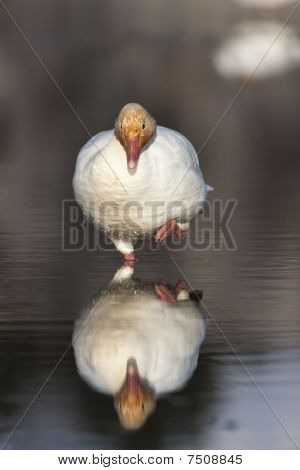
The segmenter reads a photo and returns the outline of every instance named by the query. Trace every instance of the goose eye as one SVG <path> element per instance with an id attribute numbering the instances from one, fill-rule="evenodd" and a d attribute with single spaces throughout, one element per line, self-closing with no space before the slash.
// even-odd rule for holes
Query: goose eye
<path id="1" fill-rule="evenodd" d="M 141 405 L 141 408 L 144 412 L 145 407 L 143 402 Z"/>
<path id="2" fill-rule="evenodd" d="M 123 128 L 122 123 L 120 126 L 121 131 Z"/>
<path id="3" fill-rule="evenodd" d="M 142 129 L 145 129 L 145 123 L 142 124 Z"/>

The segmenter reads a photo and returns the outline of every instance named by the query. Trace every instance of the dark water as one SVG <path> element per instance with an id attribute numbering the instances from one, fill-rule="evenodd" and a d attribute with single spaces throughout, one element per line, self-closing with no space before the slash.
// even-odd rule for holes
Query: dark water
<path id="1" fill-rule="evenodd" d="M 300 267 L 299 168 L 300 70 L 296 69 L 262 81 L 251 81 L 199 157 L 206 181 L 216 188 L 210 199 L 238 199 L 238 204 L 230 223 L 238 250 L 172 250 L 165 247 L 155 253 L 146 248 L 138 254 L 135 274 L 139 279 L 175 283 L 184 273 L 193 288 L 203 290 L 205 305 L 218 326 L 211 320 L 194 375 L 184 388 L 159 400 L 157 409 L 144 428 L 133 434 L 120 428 L 111 398 L 92 391 L 78 376 L 71 347 L 14 433 L 10 434 L 27 407 L 70 344 L 74 321 L 95 291 L 107 284 L 121 263 L 120 256 L 114 251 L 62 251 L 62 200 L 72 198 L 71 183 L 76 154 L 87 138 L 86 133 L 5 13 L 1 10 L 0 136 L 0 203 L 2 218 L 0 237 L 0 372 L 0 439 L 9 449 L 96 448 L 149 448 L 292 449 L 300 443 L 300 344 L 299 281 Z M 28 2 L 26 9 L 19 0 L 11 3 L 11 10 L 92 134 L 112 127 L 113 119 L 121 105 L 129 101 L 141 101 L 163 125 L 175 128 L 189 137 L 197 149 L 201 146 L 241 84 L 238 80 L 226 80 L 219 76 L 212 66 L 211 55 L 233 23 L 259 14 L 236 6 L 188 0 L 184 5 L 176 1 L 169 15 L 170 4 L 129 2 L 129 10 L 115 2 Z M 280 22 L 288 16 L 288 6 L 275 14 Z M 300 26 L 298 12 L 292 20 L 294 27 Z M 263 13 L 264 18 L 276 16 Z"/>

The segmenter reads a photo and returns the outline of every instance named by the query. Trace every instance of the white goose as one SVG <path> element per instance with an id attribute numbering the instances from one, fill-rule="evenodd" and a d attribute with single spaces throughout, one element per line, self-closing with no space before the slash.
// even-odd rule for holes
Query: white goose
<path id="1" fill-rule="evenodd" d="M 261 9 L 268 9 L 273 10 L 294 2 L 295 4 L 295 0 L 235 0 L 235 1 L 243 6 L 247 7 L 251 7 Z"/>
<path id="2" fill-rule="evenodd" d="M 85 213 L 99 226 L 109 233 L 116 247 L 124 256 L 126 260 L 134 260 L 134 253 L 133 243 L 138 237 L 155 234 L 155 240 L 161 242 L 174 230 L 179 238 L 184 238 L 190 222 L 202 209 L 208 190 L 212 189 L 205 184 L 199 165 L 197 154 L 191 143 L 181 134 L 165 127 L 157 126 L 152 116 L 139 104 L 131 103 L 122 108 L 115 122 L 114 130 L 101 132 L 87 142 L 80 152 L 77 160 L 73 182 L 75 197 Z"/>
<path id="3" fill-rule="evenodd" d="M 204 339 L 206 330 L 206 320 L 202 313 L 199 299 L 191 300 L 186 285 L 182 280 L 178 282 L 175 289 L 170 289 L 161 283 L 156 284 L 131 279 L 133 268 L 123 265 L 116 274 L 108 289 L 95 298 L 89 307 L 84 310 L 74 325 L 73 344 L 78 372 L 92 387 L 101 392 L 113 395 L 120 421 L 123 426 L 130 429 L 139 429 L 154 409 L 156 396 L 181 388 L 191 376 L 197 364 L 200 345 Z"/>
<path id="4" fill-rule="evenodd" d="M 287 26 L 281 31 L 282 23 L 273 21 L 262 21 L 257 20 L 238 24 L 221 44 L 214 55 L 213 60 L 217 71 L 226 78 L 238 78 L 245 79 L 251 76 L 251 80 L 260 80 L 274 77 L 300 66 L 300 40 L 297 31 L 291 27 Z M 277 42 L 273 39 L 277 37 L 279 30 L 281 33 Z M 267 55 L 265 51 L 269 51 Z"/>

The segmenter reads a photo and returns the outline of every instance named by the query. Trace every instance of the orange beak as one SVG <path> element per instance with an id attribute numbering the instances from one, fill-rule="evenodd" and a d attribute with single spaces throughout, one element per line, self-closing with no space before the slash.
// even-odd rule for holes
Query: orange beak
<path id="1" fill-rule="evenodd" d="M 129 169 L 133 169 L 136 167 L 137 163 L 138 156 L 140 151 L 139 138 L 138 136 L 134 137 L 126 138 L 126 145 L 127 161 L 128 167 Z"/>

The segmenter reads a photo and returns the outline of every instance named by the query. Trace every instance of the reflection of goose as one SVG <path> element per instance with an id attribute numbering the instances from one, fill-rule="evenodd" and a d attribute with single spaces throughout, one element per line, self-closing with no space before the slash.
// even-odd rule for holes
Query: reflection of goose
<path id="1" fill-rule="evenodd" d="M 76 363 L 80 375 L 92 386 L 99 391 L 114 395 L 115 406 L 123 427 L 134 429 L 141 427 L 155 407 L 155 396 L 181 388 L 191 376 L 196 366 L 200 346 L 205 336 L 206 324 L 199 300 L 191 300 L 185 282 L 179 281 L 174 289 L 169 288 L 161 283 L 155 284 L 132 280 L 133 268 L 123 266 L 116 274 L 107 290 L 100 294 L 82 314 L 75 324 L 73 339 Z"/>
<path id="2" fill-rule="evenodd" d="M 242 23 L 234 29 L 232 33 L 221 45 L 214 57 L 214 63 L 216 68 L 221 75 L 230 78 L 238 77 L 244 78 L 254 71 L 260 62 L 260 64 L 252 78 L 265 78 L 277 75 L 287 70 L 300 64 L 300 39 L 292 28 L 286 27 L 276 41 L 274 42 L 276 36 L 282 27 L 281 23 L 256 21 L 257 22 Z"/>
<path id="3" fill-rule="evenodd" d="M 121 109 L 113 130 L 101 132 L 91 139 L 82 149 L 78 157 L 73 182 L 75 196 L 80 206 L 96 223 L 109 233 L 117 249 L 130 261 L 134 258 L 132 242 L 138 237 L 155 234 L 156 241 L 162 241 L 174 230 L 179 238 L 184 238 L 190 222 L 202 209 L 208 190 L 213 189 L 206 186 L 199 165 L 197 154 L 191 143 L 182 135 L 174 130 L 159 126 L 148 112 L 140 104 L 130 103 Z"/>

